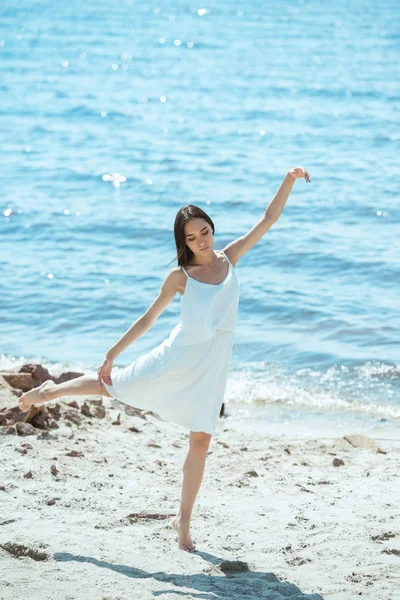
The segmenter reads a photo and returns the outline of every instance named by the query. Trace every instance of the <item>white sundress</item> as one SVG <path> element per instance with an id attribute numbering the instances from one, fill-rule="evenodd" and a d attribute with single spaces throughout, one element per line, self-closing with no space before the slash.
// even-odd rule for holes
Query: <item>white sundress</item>
<path id="1" fill-rule="evenodd" d="M 181 267 L 187 277 L 185 292 L 181 297 L 181 308 L 180 321 L 163 342 L 149 352 L 138 357 L 135 361 L 125 368 L 113 367 L 111 375 L 112 386 L 102 382 L 112 396 L 124 403 L 140 409 L 150 410 L 158 414 L 162 420 L 170 421 L 196 432 L 215 433 L 225 392 L 231 359 L 238 310 L 240 285 L 235 269 L 224 252 L 220 252 L 227 260 L 228 270 L 226 277 L 220 284 L 209 284 L 199 281 L 188 275 L 187 270 Z"/>

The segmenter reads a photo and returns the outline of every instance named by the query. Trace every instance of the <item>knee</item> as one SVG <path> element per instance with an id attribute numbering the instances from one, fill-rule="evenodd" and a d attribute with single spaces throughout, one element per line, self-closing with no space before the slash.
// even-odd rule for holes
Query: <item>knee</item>
<path id="1" fill-rule="evenodd" d="M 212 435 L 202 432 L 190 432 L 190 450 L 198 454 L 202 454 L 206 455 L 208 451 Z"/>

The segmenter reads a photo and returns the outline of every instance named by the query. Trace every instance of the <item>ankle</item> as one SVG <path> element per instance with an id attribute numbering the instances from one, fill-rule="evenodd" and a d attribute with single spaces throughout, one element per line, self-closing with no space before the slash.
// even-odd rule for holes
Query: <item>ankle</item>
<path id="1" fill-rule="evenodd" d="M 59 397 L 58 389 L 58 385 L 53 385 L 55 386 L 52 386 L 44 392 L 44 397 L 46 402 L 53 400 Z"/>
<path id="2" fill-rule="evenodd" d="M 190 517 L 183 517 L 180 513 L 179 515 L 178 513 L 177 518 L 181 524 L 189 524 L 190 522 Z"/>

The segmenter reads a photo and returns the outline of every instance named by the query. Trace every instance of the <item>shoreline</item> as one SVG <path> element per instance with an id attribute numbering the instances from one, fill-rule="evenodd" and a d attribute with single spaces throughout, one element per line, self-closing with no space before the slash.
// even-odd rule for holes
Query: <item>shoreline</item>
<path id="1" fill-rule="evenodd" d="M 258 408 L 253 405 L 233 403 L 228 402 L 225 406 L 225 411 L 228 416 L 226 423 L 236 430 L 250 435 L 255 434 L 269 436 L 277 436 L 302 439 L 314 438 L 319 439 L 331 439 L 348 434 L 357 433 L 366 435 L 381 440 L 400 440 L 400 419 L 382 420 L 373 419 L 367 415 L 361 415 L 356 412 L 338 413 L 314 411 L 281 405 L 264 405 Z"/>
<path id="2" fill-rule="evenodd" d="M 306 405 L 287 404 L 283 402 L 240 402 L 230 399 L 225 396 L 225 420 L 229 425 L 250 435 L 254 432 L 266 435 L 273 435 L 288 436 L 303 438 L 319 436 L 330 438 L 337 437 L 354 432 L 366 434 L 381 439 L 400 439 L 400 416 L 391 418 L 379 417 L 370 413 L 367 402 L 363 413 L 357 406 L 353 411 L 347 403 L 345 409 L 341 410 L 334 407 L 330 410 L 321 408 L 316 409 Z M 51 377 L 56 378 L 69 371 L 78 371 L 82 374 L 96 375 L 96 371 L 84 363 L 52 363 L 47 360 L 34 359 L 28 360 L 24 357 L 13 360 L 3 358 L 0 362 L 0 376 L 2 370 L 17 371 L 23 364 L 39 365 L 48 371 Z M 219 418 L 216 434 L 223 428 L 224 418 Z M 234 381 L 228 379 L 228 386 L 234 386 Z M 396 416 L 400 409 L 396 406 Z M 102 396 L 103 400 L 108 397 Z"/>

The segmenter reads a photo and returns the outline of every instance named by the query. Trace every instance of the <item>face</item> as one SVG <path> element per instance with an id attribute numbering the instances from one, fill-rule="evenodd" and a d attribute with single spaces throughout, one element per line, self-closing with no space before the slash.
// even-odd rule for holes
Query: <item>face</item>
<path id="1" fill-rule="evenodd" d="M 187 245 L 194 254 L 200 256 L 204 256 L 212 251 L 214 240 L 213 232 L 210 224 L 204 218 L 194 218 L 184 225 L 184 231 Z"/>

